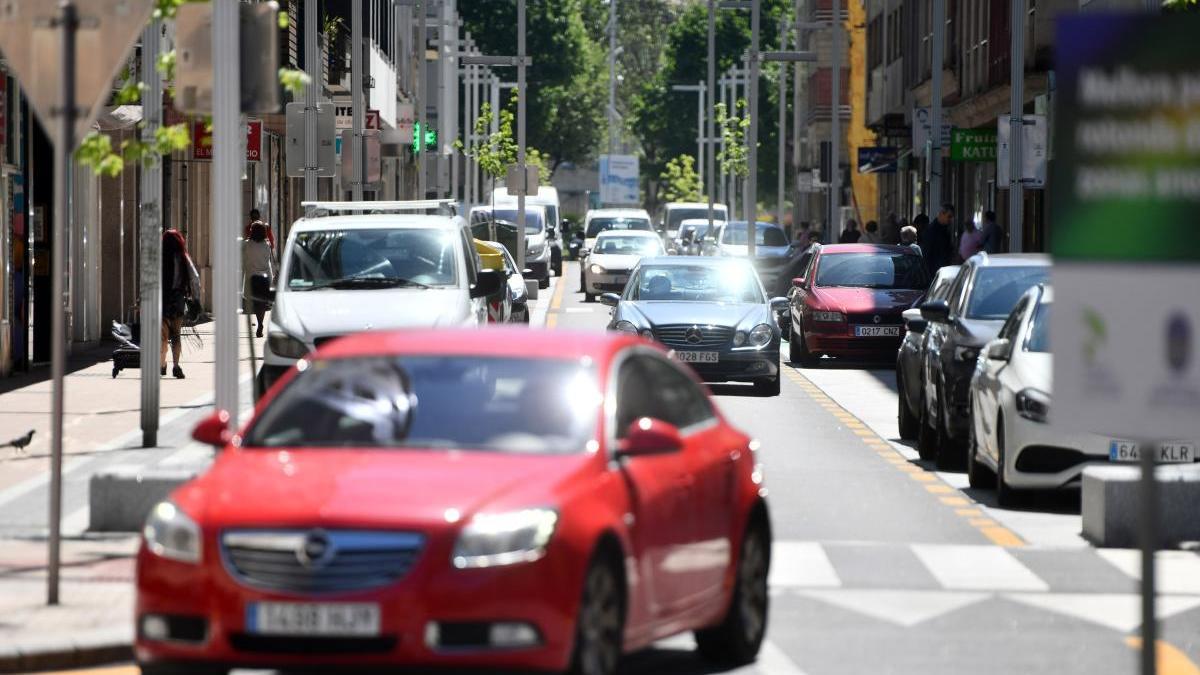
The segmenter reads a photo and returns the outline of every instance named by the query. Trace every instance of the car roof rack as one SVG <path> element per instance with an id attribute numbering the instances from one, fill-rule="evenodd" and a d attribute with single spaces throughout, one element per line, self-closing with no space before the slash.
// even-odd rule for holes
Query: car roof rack
<path id="1" fill-rule="evenodd" d="M 304 201 L 300 204 L 305 210 L 305 217 L 312 218 L 348 214 L 369 214 L 410 213 L 436 210 L 442 215 L 458 215 L 456 204 L 453 199 L 437 200 L 379 201 Z"/>

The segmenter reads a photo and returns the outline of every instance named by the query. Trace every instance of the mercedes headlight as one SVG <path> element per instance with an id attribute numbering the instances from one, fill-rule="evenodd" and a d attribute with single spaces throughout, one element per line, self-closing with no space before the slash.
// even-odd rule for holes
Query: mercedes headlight
<path id="1" fill-rule="evenodd" d="M 631 333 L 632 334 L 637 334 L 639 329 L 631 322 L 625 320 L 617 321 L 614 327 L 615 331 Z"/>
<path id="2" fill-rule="evenodd" d="M 768 345 L 774 337 L 774 333 L 770 325 L 764 323 L 756 326 L 749 332 L 748 340 L 750 345 L 756 347 L 762 347 Z"/>
<path id="3" fill-rule="evenodd" d="M 813 311 L 812 316 L 815 321 L 822 322 L 844 322 L 845 318 L 842 313 L 834 311 Z"/>
<path id="4" fill-rule="evenodd" d="M 733 341 L 733 347 L 741 347 L 745 345 L 747 340 L 747 332 L 739 330 L 734 334 Z"/>
<path id="5" fill-rule="evenodd" d="M 201 558 L 201 535 L 199 526 L 171 501 L 163 501 L 156 505 L 151 512 L 143 529 L 143 535 L 146 545 L 151 552 L 158 556 L 189 563 L 199 563 Z"/>
<path id="6" fill-rule="evenodd" d="M 268 334 L 268 347 L 273 354 L 284 358 L 299 359 L 305 357 L 309 352 L 308 346 L 300 340 L 288 334 L 281 331 L 273 331 Z"/>
<path id="7" fill-rule="evenodd" d="M 638 334 L 645 339 L 653 340 L 654 338 L 653 331 L 648 328 L 643 328 L 638 331 Z"/>
<path id="8" fill-rule="evenodd" d="M 592 264 L 589 269 L 592 273 L 598 275 L 606 273 L 606 269 L 598 264 Z"/>
<path id="9" fill-rule="evenodd" d="M 1028 388 L 1016 393 L 1016 410 L 1021 417 L 1039 423 L 1047 423 L 1050 405 L 1050 396 L 1038 390 Z"/>
<path id="10" fill-rule="evenodd" d="M 558 514 L 551 509 L 535 508 L 505 513 L 476 515 L 462 530 L 455 545 L 452 559 L 455 567 L 461 569 L 485 568 L 531 562 L 538 560 L 545 555 L 546 547 L 556 528 Z"/>

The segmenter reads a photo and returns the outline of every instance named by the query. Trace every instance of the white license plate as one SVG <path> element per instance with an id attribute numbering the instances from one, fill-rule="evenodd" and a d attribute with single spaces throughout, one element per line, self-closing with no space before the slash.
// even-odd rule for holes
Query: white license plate
<path id="1" fill-rule="evenodd" d="M 900 335 L 900 326 L 860 326 L 856 325 L 854 328 L 854 335 L 857 337 L 878 337 L 882 336 L 897 337 Z"/>
<path id="2" fill-rule="evenodd" d="M 681 362 L 690 363 L 719 363 L 719 352 L 703 351 L 680 351 L 676 350 L 674 354 L 675 359 Z"/>
<path id="3" fill-rule="evenodd" d="M 1195 445 L 1190 443 L 1163 443 L 1159 445 L 1157 459 L 1158 463 L 1183 463 L 1194 462 L 1197 458 Z M 1138 443 L 1119 440 L 1111 440 L 1109 447 L 1109 456 L 1111 461 L 1118 462 L 1137 462 L 1140 458 L 1140 447 Z"/>
<path id="4" fill-rule="evenodd" d="M 257 602 L 246 605 L 247 633 L 273 635 L 291 635 L 372 637 L 380 635 L 380 607 L 373 603 L 309 603 Z"/>

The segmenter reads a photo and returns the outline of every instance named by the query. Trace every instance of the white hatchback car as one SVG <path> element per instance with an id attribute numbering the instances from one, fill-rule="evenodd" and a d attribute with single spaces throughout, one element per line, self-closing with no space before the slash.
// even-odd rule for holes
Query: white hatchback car
<path id="1" fill-rule="evenodd" d="M 983 349 L 971 382 L 971 431 L 968 452 L 968 476 L 972 487 L 996 486 L 998 502 L 1003 506 L 1015 502 L 1015 490 L 1050 489 L 1079 486 L 1084 466 L 1117 462 L 1137 462 L 1138 445 L 1129 441 L 1095 434 L 1070 432 L 1048 422 L 1051 406 L 1052 355 L 1049 349 L 1049 327 L 1054 295 L 1050 287 L 1039 284 L 1023 295 L 996 338 Z M 1196 442 L 1167 442 L 1159 446 L 1159 462 L 1196 462 Z"/>
<path id="2" fill-rule="evenodd" d="M 664 256 L 666 252 L 659 236 L 653 232 L 634 230 L 609 230 L 599 234 L 589 255 L 583 266 L 585 301 L 592 302 L 597 295 L 607 292 L 621 293 L 629 279 L 632 270 L 643 257 Z"/>
<path id="3" fill-rule="evenodd" d="M 324 342 L 350 333 L 418 327 L 481 326 L 487 322 L 486 297 L 504 288 L 501 273 L 483 269 L 465 219 L 455 216 L 417 213 L 439 205 L 435 202 L 324 202 L 312 205 L 321 216 L 304 218 L 293 223 L 283 254 L 262 367 L 258 375 L 257 394 L 264 393 L 288 368 Z"/>

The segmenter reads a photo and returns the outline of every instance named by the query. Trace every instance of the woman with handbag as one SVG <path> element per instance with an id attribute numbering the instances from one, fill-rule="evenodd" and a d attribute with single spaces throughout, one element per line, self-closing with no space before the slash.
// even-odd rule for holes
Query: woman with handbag
<path id="1" fill-rule="evenodd" d="M 243 268 L 244 276 L 243 289 L 244 311 L 254 314 L 257 320 L 257 337 L 263 337 L 265 313 L 269 309 L 271 281 L 274 275 L 272 249 L 268 240 L 268 228 L 259 220 L 251 224 L 248 239 L 243 242 Z"/>
<path id="2" fill-rule="evenodd" d="M 185 239 L 179 231 L 172 228 L 164 231 L 162 238 L 162 313 L 160 374 L 166 375 L 167 349 L 169 343 L 173 364 L 173 376 L 179 380 L 185 377 L 179 364 L 182 346 L 181 341 L 181 331 L 189 299 L 198 299 L 199 276 L 187 250 Z"/>

